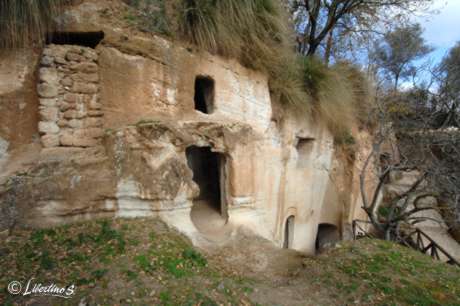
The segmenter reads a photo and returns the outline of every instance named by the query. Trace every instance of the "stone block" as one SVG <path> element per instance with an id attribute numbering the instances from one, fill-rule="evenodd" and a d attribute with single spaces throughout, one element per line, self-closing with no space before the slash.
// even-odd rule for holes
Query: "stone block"
<path id="1" fill-rule="evenodd" d="M 45 67 L 50 67 L 54 65 L 54 58 L 50 56 L 43 56 L 41 60 L 40 64 Z"/>
<path id="2" fill-rule="evenodd" d="M 69 120 L 67 125 L 72 128 L 82 128 L 85 124 L 86 123 L 82 120 L 74 119 L 70 120 Z"/>
<path id="3" fill-rule="evenodd" d="M 40 68 L 39 73 L 39 77 L 40 81 L 55 85 L 57 84 L 59 79 L 58 74 L 58 72 L 56 68 Z"/>
<path id="4" fill-rule="evenodd" d="M 69 126 L 69 122 L 68 121 L 64 119 L 61 119 L 57 121 L 57 125 L 61 128 L 67 127 Z"/>
<path id="5" fill-rule="evenodd" d="M 71 93 L 67 93 L 64 95 L 64 99 L 66 102 L 73 103 L 77 103 L 82 101 L 82 96 L 77 94 Z"/>
<path id="6" fill-rule="evenodd" d="M 60 130 L 59 126 L 54 122 L 49 122 L 41 121 L 40 123 L 39 121 L 39 126 L 38 128 L 40 133 L 43 134 L 58 134 Z"/>
<path id="7" fill-rule="evenodd" d="M 57 99 L 50 99 L 44 98 L 40 98 L 39 101 L 41 106 L 45 106 L 49 107 L 56 106 L 57 104 Z"/>
<path id="8" fill-rule="evenodd" d="M 48 135 L 43 135 L 41 138 L 42 145 L 46 148 L 54 147 L 58 147 L 60 144 L 60 140 L 59 135 L 55 134 L 51 135 L 52 134 L 46 134 Z"/>
<path id="9" fill-rule="evenodd" d="M 84 129 L 79 129 L 74 131 L 74 136 L 78 137 L 79 138 L 101 138 L 104 134 L 104 130 L 101 128 L 88 128 Z"/>
<path id="10" fill-rule="evenodd" d="M 96 73 L 77 73 L 72 75 L 72 79 L 75 81 L 80 81 L 84 82 L 95 83 L 99 82 L 99 75 Z"/>
<path id="11" fill-rule="evenodd" d="M 64 65 L 68 64 L 67 60 L 64 57 L 56 56 L 55 59 L 54 59 L 57 64 Z"/>
<path id="12" fill-rule="evenodd" d="M 68 52 L 66 55 L 66 59 L 69 61 L 80 62 L 85 61 L 86 58 L 85 57 L 73 52 Z"/>
<path id="13" fill-rule="evenodd" d="M 95 63 L 98 59 L 98 55 L 95 50 L 89 49 L 85 49 L 83 53 L 83 56 L 89 60 L 95 61 Z"/>
<path id="14" fill-rule="evenodd" d="M 44 83 L 37 85 L 37 89 L 38 95 L 42 98 L 53 98 L 57 96 L 59 91 L 58 86 L 45 83 Z"/>
<path id="15" fill-rule="evenodd" d="M 66 119 L 81 119 L 85 117 L 87 115 L 85 111 L 78 110 L 67 110 L 66 112 L 65 110 L 64 117 Z"/>
<path id="16" fill-rule="evenodd" d="M 45 121 L 56 122 L 58 119 L 58 108 L 53 106 L 51 107 L 40 107 L 40 115 L 42 120 Z"/>
<path id="17" fill-rule="evenodd" d="M 66 131 L 62 133 L 61 132 L 60 139 L 60 144 L 64 146 L 73 146 L 73 140 L 74 138 L 72 133 Z"/>
<path id="18" fill-rule="evenodd" d="M 98 87 L 95 85 L 82 82 L 75 82 L 72 87 L 71 91 L 77 93 L 94 94 L 98 92 Z"/>
<path id="19" fill-rule="evenodd" d="M 66 101 L 62 101 L 60 102 L 59 103 L 59 109 L 63 112 L 64 112 L 70 109 L 75 109 L 76 104 L 72 103 L 64 102 Z"/>
<path id="20" fill-rule="evenodd" d="M 102 118 L 94 117 L 92 118 L 85 118 L 83 121 L 83 126 L 88 128 L 91 127 L 99 127 L 103 126 L 103 122 Z"/>
<path id="21" fill-rule="evenodd" d="M 96 100 L 96 101 L 91 100 L 89 104 L 89 108 L 92 110 L 98 110 L 102 109 L 102 104 L 98 102 L 97 103 L 97 99 L 93 99 Z"/>
<path id="22" fill-rule="evenodd" d="M 73 85 L 73 81 L 71 77 L 66 77 L 61 80 L 61 84 L 64 86 L 71 87 Z"/>
<path id="23" fill-rule="evenodd" d="M 96 146 L 100 143 L 96 139 L 87 137 L 74 137 L 73 141 L 73 145 L 79 147 L 91 147 Z"/>
<path id="24" fill-rule="evenodd" d="M 88 116 L 93 117 L 102 117 L 104 114 L 104 112 L 99 110 L 92 110 L 88 111 Z"/>
<path id="25" fill-rule="evenodd" d="M 98 71 L 98 67 L 97 64 L 93 63 L 83 62 L 85 63 L 78 63 L 71 66 L 70 65 L 70 69 L 76 71 L 86 73 L 95 73 Z"/>

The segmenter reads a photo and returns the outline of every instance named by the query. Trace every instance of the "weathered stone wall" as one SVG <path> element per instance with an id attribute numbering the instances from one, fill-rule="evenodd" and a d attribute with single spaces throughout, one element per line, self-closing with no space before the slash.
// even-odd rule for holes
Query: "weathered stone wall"
<path id="1" fill-rule="evenodd" d="M 49 45 L 44 48 L 39 71 L 39 82 L 37 89 L 40 100 L 40 120 L 38 128 L 40 133 L 43 146 L 47 148 L 60 146 L 79 147 L 90 147 L 98 145 L 103 134 L 102 121 L 103 114 L 99 100 L 99 77 L 98 56 L 95 50 L 86 47 L 67 45 Z"/>

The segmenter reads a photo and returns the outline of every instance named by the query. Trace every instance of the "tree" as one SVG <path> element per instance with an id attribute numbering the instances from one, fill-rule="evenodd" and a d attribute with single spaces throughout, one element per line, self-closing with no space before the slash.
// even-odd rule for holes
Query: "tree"
<path id="1" fill-rule="evenodd" d="M 377 23 L 382 20 L 390 21 L 389 13 L 392 13 L 391 19 L 396 20 L 402 20 L 396 17 L 408 16 L 412 12 L 418 9 L 423 9 L 428 7 L 432 0 L 381 0 L 377 1 L 373 0 L 289 0 L 291 8 L 294 15 L 294 20 L 299 37 L 298 40 L 300 52 L 311 56 L 315 54 L 323 41 L 336 29 L 338 33 L 344 30 L 349 33 L 354 32 L 373 32 Z"/>
<path id="2" fill-rule="evenodd" d="M 395 91 L 399 86 L 399 81 L 407 78 L 416 73 L 416 67 L 413 62 L 428 54 L 432 49 L 426 43 L 422 36 L 423 30 L 419 24 L 414 24 L 403 27 L 399 27 L 394 30 L 389 32 L 384 35 L 384 40 L 380 43 L 376 44 L 374 54 L 376 63 L 393 81 Z"/>
<path id="3" fill-rule="evenodd" d="M 443 127 L 452 126 L 460 127 L 460 115 L 459 117 L 460 109 L 460 41 L 449 52 L 444 58 L 437 69 L 438 75 L 437 75 L 440 85 L 439 91 L 438 108 L 446 114 L 442 124 Z"/>

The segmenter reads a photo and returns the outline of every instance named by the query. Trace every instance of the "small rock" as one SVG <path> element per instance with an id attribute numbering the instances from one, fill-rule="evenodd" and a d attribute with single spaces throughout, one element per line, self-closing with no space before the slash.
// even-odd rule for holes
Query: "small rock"
<path id="1" fill-rule="evenodd" d="M 85 60 L 85 57 L 82 56 L 76 53 L 70 52 L 69 51 L 66 55 L 66 58 L 68 61 L 81 62 Z"/>
<path id="2" fill-rule="evenodd" d="M 84 126 L 87 127 L 101 127 L 103 124 L 103 122 L 101 118 L 94 117 L 92 118 L 88 118 L 84 119 Z"/>
<path id="3" fill-rule="evenodd" d="M 98 55 L 95 50 L 89 49 L 85 49 L 83 55 L 86 58 L 93 61 L 97 61 L 98 59 Z"/>
<path id="4" fill-rule="evenodd" d="M 64 114 L 64 118 L 69 119 L 81 119 L 85 117 L 86 117 L 86 112 L 82 111 L 72 110 L 67 110 Z"/>
<path id="5" fill-rule="evenodd" d="M 45 82 L 51 84 L 56 84 L 58 81 L 58 74 L 57 69 L 53 68 L 40 68 L 39 73 L 39 77 L 40 81 Z"/>
<path id="6" fill-rule="evenodd" d="M 84 122 L 83 120 L 73 119 L 68 121 L 67 125 L 72 128 L 82 128 L 84 126 Z"/>
<path id="7" fill-rule="evenodd" d="M 82 100 L 82 96 L 77 94 L 72 93 L 68 93 L 64 95 L 64 100 L 68 102 L 73 103 L 81 102 Z"/>
<path id="8" fill-rule="evenodd" d="M 63 101 L 59 103 L 59 106 L 60 110 L 64 112 L 70 109 L 74 109 L 75 108 L 75 104 L 70 103 Z"/>
<path id="9" fill-rule="evenodd" d="M 80 137 L 85 138 L 85 137 L 94 138 L 99 138 L 103 136 L 104 134 L 104 132 L 102 128 L 88 128 L 84 129 L 80 129 L 75 131 L 74 134 L 76 137 Z"/>
<path id="10" fill-rule="evenodd" d="M 62 79 L 61 82 L 62 85 L 65 86 L 69 87 L 73 85 L 73 81 L 72 78 L 68 77 L 66 77 Z"/>
<path id="11" fill-rule="evenodd" d="M 57 99 L 51 99 L 41 98 L 40 100 L 39 98 L 40 105 L 43 106 L 56 106 L 57 102 Z"/>
<path id="12" fill-rule="evenodd" d="M 71 90 L 73 91 L 71 92 L 82 93 L 91 94 L 96 93 L 98 92 L 98 88 L 96 85 L 92 84 L 85 83 L 81 82 L 75 82 Z"/>
<path id="13" fill-rule="evenodd" d="M 71 70 L 78 71 L 86 73 L 95 73 L 98 71 L 98 67 L 97 64 L 93 63 L 89 63 L 85 62 L 86 63 L 81 63 L 75 64 L 70 67 Z"/>
<path id="14" fill-rule="evenodd" d="M 50 56 L 43 56 L 40 63 L 42 66 L 49 67 L 53 66 L 54 62 L 54 58 Z"/>
<path id="15" fill-rule="evenodd" d="M 100 117 L 104 115 L 104 113 L 102 111 L 98 110 L 90 110 L 92 111 L 88 111 L 88 115 L 92 117 Z"/>
<path id="16" fill-rule="evenodd" d="M 41 107 L 40 110 L 40 115 L 42 120 L 45 121 L 56 122 L 58 119 L 58 108 L 56 107 Z"/>
<path id="17" fill-rule="evenodd" d="M 58 147 L 60 143 L 60 140 L 59 135 L 52 135 L 48 134 L 41 137 L 41 139 L 42 145 L 46 148 L 54 147 Z"/>
<path id="18" fill-rule="evenodd" d="M 67 63 L 66 59 L 62 57 L 58 56 L 55 57 L 55 62 L 58 64 L 62 65 L 66 65 Z"/>
<path id="19" fill-rule="evenodd" d="M 99 75 L 96 73 L 77 73 L 72 75 L 73 80 L 77 81 L 81 81 L 86 82 L 95 83 L 99 82 Z"/>
<path id="20" fill-rule="evenodd" d="M 43 134 L 55 134 L 59 133 L 60 129 L 58 125 L 54 122 L 46 122 L 43 121 L 39 122 L 39 132 Z"/>
<path id="21" fill-rule="evenodd" d="M 61 119 L 62 120 L 58 120 L 57 125 L 61 128 L 69 126 L 69 122 L 67 120 Z"/>
<path id="22" fill-rule="evenodd" d="M 42 98 L 52 98 L 57 96 L 59 91 L 57 86 L 48 84 L 46 83 L 42 83 L 37 86 L 38 95 Z"/>

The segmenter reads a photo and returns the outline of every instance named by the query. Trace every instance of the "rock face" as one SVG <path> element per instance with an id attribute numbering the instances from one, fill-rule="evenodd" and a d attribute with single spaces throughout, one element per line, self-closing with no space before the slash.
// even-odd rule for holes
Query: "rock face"
<path id="1" fill-rule="evenodd" d="M 38 129 L 41 135 L 42 144 L 46 148 L 62 146 L 71 147 L 93 147 L 99 145 L 103 134 L 101 105 L 99 101 L 99 75 L 98 56 L 95 50 L 87 47 L 72 45 L 48 45 L 43 51 L 43 56 L 40 63 L 39 76 L 39 83 L 37 87 L 37 92 L 40 99 L 40 105 L 39 109 L 40 119 Z"/>
<path id="2" fill-rule="evenodd" d="M 99 217 L 124 217 L 157 216 L 186 234 L 197 244 L 209 241 L 207 234 L 199 231 L 191 218 L 191 212 L 204 202 L 230 228 L 244 227 L 278 245 L 314 254 L 319 224 L 326 221 L 341 231 L 343 218 L 337 217 L 355 209 L 353 203 L 346 207 L 326 199 L 331 183 L 330 175 L 333 164 L 334 150 L 332 136 L 323 124 L 287 111 L 280 117 L 280 106 L 271 100 L 267 78 L 264 74 L 247 69 L 234 61 L 203 53 L 195 52 L 159 37 L 144 36 L 140 33 L 126 38 L 122 30 L 100 21 L 94 12 L 103 10 L 104 1 L 85 1 L 64 14 L 62 28 L 68 31 L 105 31 L 104 42 L 94 49 L 75 45 L 47 45 L 41 57 L 36 90 L 41 102 L 36 112 L 41 117 L 36 127 L 41 136 L 42 149 L 20 174 L 10 175 L 0 183 L 0 202 L 6 209 L 0 218 L 24 226 L 45 226 Z M 204 211 L 202 215 L 203 222 L 212 217 Z"/>

